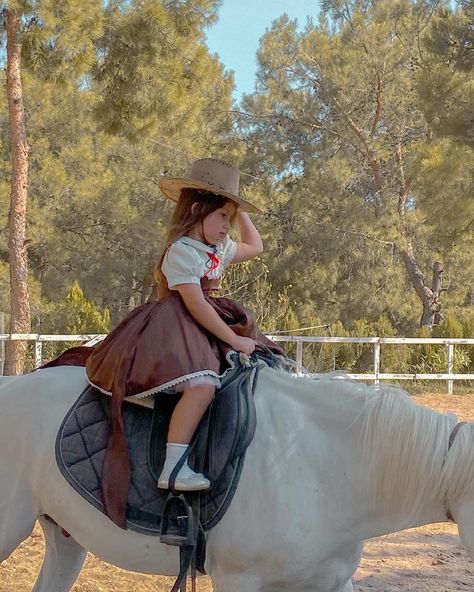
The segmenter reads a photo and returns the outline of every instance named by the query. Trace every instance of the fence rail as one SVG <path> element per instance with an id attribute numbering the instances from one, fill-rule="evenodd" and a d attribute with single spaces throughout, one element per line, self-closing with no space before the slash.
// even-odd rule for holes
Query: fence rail
<path id="1" fill-rule="evenodd" d="M 276 342 L 296 342 L 296 360 L 297 372 L 303 368 L 303 343 L 318 343 L 322 344 L 331 343 L 364 344 L 373 344 L 373 373 L 344 373 L 350 378 L 362 380 L 372 380 L 377 384 L 382 380 L 446 380 L 448 385 L 448 393 L 452 394 L 454 380 L 474 380 L 474 373 L 454 373 L 454 358 L 456 345 L 474 345 L 474 339 L 440 338 L 421 338 L 369 337 L 343 337 L 323 336 L 319 337 L 268 335 L 269 338 Z M 381 357 L 381 346 L 384 344 L 411 345 L 427 344 L 432 345 L 445 345 L 447 349 L 447 372 L 430 374 L 426 373 L 380 373 Z M 321 373 L 312 373 L 311 377 L 317 377 Z"/>
<path id="2" fill-rule="evenodd" d="M 314 337 L 291 335 L 275 335 L 269 334 L 268 337 L 275 342 L 296 343 L 296 368 L 299 373 L 303 373 L 303 347 L 305 343 L 331 344 L 373 344 L 373 371 L 369 373 L 345 373 L 349 378 L 361 380 L 371 380 L 378 384 L 381 380 L 442 380 L 447 381 L 448 393 L 452 395 L 454 380 L 474 380 L 474 373 L 454 373 L 454 367 L 455 345 L 474 345 L 474 339 L 440 338 L 406 338 L 384 337 L 344 337 L 322 336 Z M 445 345 L 447 349 L 447 367 L 445 373 L 386 373 L 380 372 L 381 362 L 381 346 L 385 344 L 410 345 Z M 90 346 L 105 338 L 105 334 L 61 335 L 35 334 L 8 334 L 2 333 L 0 337 L 0 343 L 10 340 L 21 341 L 32 341 L 35 345 L 35 368 L 43 363 L 43 342 L 78 342 Z M 319 377 L 322 373 L 309 373 L 310 377 Z"/>

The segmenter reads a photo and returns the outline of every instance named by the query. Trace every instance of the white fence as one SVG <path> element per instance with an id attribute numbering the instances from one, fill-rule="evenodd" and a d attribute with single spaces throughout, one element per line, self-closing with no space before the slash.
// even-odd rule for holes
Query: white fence
<path id="1" fill-rule="evenodd" d="M 370 380 L 378 383 L 382 380 L 442 380 L 447 381 L 448 393 L 452 395 L 454 380 L 474 380 L 474 373 L 454 373 L 455 345 L 474 345 L 474 339 L 426 338 L 336 337 L 323 336 L 317 337 L 277 335 L 267 335 L 273 342 L 287 342 L 296 343 L 296 363 L 297 371 L 301 372 L 303 368 L 303 348 L 305 343 L 329 344 L 333 343 L 356 344 L 373 344 L 373 371 L 369 373 L 345 373 L 349 378 L 364 380 Z M 447 365 L 445 373 L 430 374 L 416 373 L 380 373 L 381 359 L 381 346 L 385 344 L 410 345 L 428 344 L 433 345 L 444 345 L 447 349 Z M 92 345 L 103 339 L 105 335 L 90 334 L 82 335 L 52 335 L 30 334 L 0 334 L 0 342 L 3 346 L 6 340 L 33 341 L 35 344 L 35 367 L 39 366 L 43 361 L 43 343 L 48 342 L 79 342 L 85 345 Z M 310 377 L 317 377 L 319 373 L 312 373 Z M 0 359 L 3 361 L 3 354 Z"/>
<path id="2" fill-rule="evenodd" d="M 373 344 L 373 373 L 345 373 L 349 378 L 364 380 L 373 380 L 376 384 L 382 380 L 446 380 L 448 384 L 448 393 L 453 394 L 453 380 L 474 380 L 474 373 L 454 373 L 455 345 L 474 345 L 474 339 L 426 338 L 405 338 L 357 337 L 331 337 L 327 336 L 317 337 L 268 335 L 273 341 L 288 342 L 296 342 L 296 364 L 299 371 L 303 366 L 303 343 L 317 343 L 321 344 L 334 343 L 359 344 Z M 436 345 L 445 345 L 447 349 L 447 364 L 446 373 L 427 374 L 423 373 L 380 373 L 381 349 L 382 344 L 413 345 L 423 344 Z M 319 374 L 310 374 L 315 378 Z"/>

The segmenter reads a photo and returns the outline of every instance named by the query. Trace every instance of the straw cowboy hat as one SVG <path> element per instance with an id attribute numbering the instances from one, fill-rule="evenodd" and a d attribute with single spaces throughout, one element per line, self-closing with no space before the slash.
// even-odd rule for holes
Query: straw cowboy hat
<path id="1" fill-rule="evenodd" d="M 223 196 L 236 203 L 242 211 L 258 213 L 263 213 L 262 210 L 255 206 L 245 199 L 239 196 L 239 185 L 240 173 L 238 169 L 231 165 L 220 160 L 212 158 L 206 158 L 195 161 L 192 167 L 190 175 L 186 178 L 180 177 L 162 177 L 159 182 L 161 190 L 166 197 L 174 201 L 178 201 L 182 189 L 190 188 L 207 191 L 215 194 Z"/>

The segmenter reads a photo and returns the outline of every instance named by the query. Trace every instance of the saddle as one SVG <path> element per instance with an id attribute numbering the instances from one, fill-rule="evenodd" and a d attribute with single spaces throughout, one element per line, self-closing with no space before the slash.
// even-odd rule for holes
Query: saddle
<path id="1" fill-rule="evenodd" d="M 126 528 L 160 538 L 163 543 L 180 546 L 180 573 L 172 592 L 181 589 L 191 562 L 204 574 L 205 546 L 205 533 L 219 522 L 231 503 L 237 487 L 247 448 L 253 437 L 256 425 L 256 416 L 253 396 L 260 369 L 265 366 L 278 366 L 278 358 L 252 355 L 250 359 L 236 354 L 233 358 L 234 366 L 224 377 L 221 388 L 200 424 L 190 445 L 189 463 L 194 469 L 205 473 L 211 481 L 211 488 L 204 492 L 172 492 L 157 489 L 156 483 L 164 462 L 168 424 L 178 396 L 160 393 L 154 400 L 153 409 L 125 401 L 123 405 L 123 415 L 132 471 L 126 511 Z M 56 440 L 56 460 L 62 474 L 77 492 L 99 510 L 105 512 L 101 497 L 101 470 L 109 435 L 109 412 L 110 398 L 90 385 L 82 393 L 64 418 Z"/>

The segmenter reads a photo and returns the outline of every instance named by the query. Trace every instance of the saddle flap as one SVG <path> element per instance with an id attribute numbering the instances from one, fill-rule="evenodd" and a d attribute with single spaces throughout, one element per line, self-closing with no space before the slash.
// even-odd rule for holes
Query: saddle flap
<path id="1" fill-rule="evenodd" d="M 235 374 L 229 382 L 224 384 L 216 396 L 210 411 L 208 440 L 208 444 L 205 465 L 205 474 L 209 476 L 211 483 L 218 483 L 226 466 L 243 453 L 252 439 L 256 428 L 256 416 L 253 398 L 253 390 L 257 369 L 255 368 Z"/>

